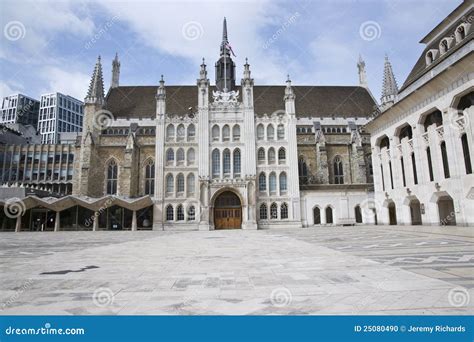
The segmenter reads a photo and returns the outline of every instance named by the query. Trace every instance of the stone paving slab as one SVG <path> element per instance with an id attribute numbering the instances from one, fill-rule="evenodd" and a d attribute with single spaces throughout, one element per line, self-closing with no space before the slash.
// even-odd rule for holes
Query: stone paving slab
<path id="1" fill-rule="evenodd" d="M 69 314 L 73 315 L 106 314 L 116 315 L 131 314 L 185 315 L 232 314 L 238 315 L 299 314 L 472 314 L 474 307 L 472 301 L 474 283 L 472 276 L 474 269 L 469 255 L 473 252 L 474 238 L 469 228 L 444 231 L 437 227 L 417 230 L 408 227 L 347 227 L 267 230 L 263 231 L 123 232 L 0 233 L 0 314 Z M 390 243 L 396 246 L 382 248 L 374 245 Z M 453 244 L 438 244 L 446 240 L 453 240 Z M 346 249 L 339 249 L 340 245 L 351 245 Z M 409 263 L 420 256 L 416 265 Z M 445 258 L 454 253 L 457 258 Z"/>

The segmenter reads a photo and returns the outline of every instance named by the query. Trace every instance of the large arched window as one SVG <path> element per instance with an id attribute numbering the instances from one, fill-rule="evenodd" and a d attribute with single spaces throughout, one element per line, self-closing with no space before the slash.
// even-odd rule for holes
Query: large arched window
<path id="1" fill-rule="evenodd" d="M 222 131 L 222 137 L 223 141 L 229 141 L 230 139 L 230 129 L 228 125 L 224 125 Z"/>
<path id="2" fill-rule="evenodd" d="M 298 166 L 299 176 L 300 183 L 306 183 L 307 181 L 308 174 L 307 167 L 304 157 L 300 157 L 298 162 Z"/>
<path id="3" fill-rule="evenodd" d="M 171 165 L 174 164 L 174 152 L 172 148 L 169 148 L 166 153 L 166 157 L 167 165 Z"/>
<path id="4" fill-rule="evenodd" d="M 278 151 L 278 163 L 281 164 L 285 164 L 286 160 L 286 152 L 285 148 L 281 147 Z"/>
<path id="5" fill-rule="evenodd" d="M 283 219 L 288 219 L 288 205 L 286 203 L 282 203 L 284 204 L 281 204 L 280 211 L 280 218 Z"/>
<path id="6" fill-rule="evenodd" d="M 449 168 L 447 151 L 446 147 L 446 143 L 443 141 L 440 146 L 441 150 L 443 166 L 443 169 L 445 178 L 450 178 L 450 172 Z"/>
<path id="7" fill-rule="evenodd" d="M 175 139 L 175 129 L 173 124 L 169 124 L 167 127 L 166 134 L 166 140 L 171 141 Z"/>
<path id="8" fill-rule="evenodd" d="M 184 211 L 182 203 L 181 205 L 180 203 L 177 207 L 177 213 L 176 218 L 177 216 L 177 221 L 184 221 Z"/>
<path id="9" fill-rule="evenodd" d="M 257 127 L 257 139 L 259 140 L 263 140 L 264 138 L 264 128 L 263 124 L 259 124 Z"/>
<path id="10" fill-rule="evenodd" d="M 194 124 L 190 124 L 187 129 L 187 140 L 190 141 L 194 141 L 195 139 L 195 126 Z"/>
<path id="11" fill-rule="evenodd" d="M 234 124 L 232 131 L 233 141 L 240 141 L 240 127 L 237 123 L 235 126 Z"/>
<path id="12" fill-rule="evenodd" d="M 266 191 L 267 186 L 266 185 L 266 176 L 264 172 L 261 172 L 259 176 L 259 191 L 263 192 Z"/>
<path id="13" fill-rule="evenodd" d="M 435 110 L 426 116 L 423 121 L 423 125 L 426 132 L 428 128 L 428 127 L 432 125 L 436 125 L 436 127 L 443 125 L 443 120 L 441 111 L 437 110 Z"/>
<path id="14" fill-rule="evenodd" d="M 321 219 L 320 208 L 316 206 L 313 210 L 313 221 L 315 225 L 317 224 L 321 224 Z"/>
<path id="15" fill-rule="evenodd" d="M 229 176 L 231 172 L 231 160 L 230 151 L 229 149 L 225 149 L 223 152 L 223 167 L 224 175 Z"/>
<path id="16" fill-rule="evenodd" d="M 167 195 L 170 195 L 174 193 L 174 179 L 172 174 L 168 174 L 166 178 L 166 191 Z"/>
<path id="17" fill-rule="evenodd" d="M 285 138 L 285 129 L 284 125 L 280 124 L 279 124 L 277 128 L 277 139 L 280 140 L 284 140 Z"/>
<path id="18" fill-rule="evenodd" d="M 194 148 L 190 148 L 187 152 L 187 164 L 189 165 L 193 165 L 195 162 L 195 152 Z"/>
<path id="19" fill-rule="evenodd" d="M 169 221 L 173 221 L 174 219 L 174 210 L 172 205 L 170 203 L 166 208 L 166 220 Z"/>
<path id="20" fill-rule="evenodd" d="M 362 223 L 362 219 L 361 208 L 359 205 L 356 205 L 354 209 L 354 211 L 356 223 Z"/>
<path id="21" fill-rule="evenodd" d="M 107 179 L 106 190 L 107 194 L 113 194 L 111 195 L 117 194 L 117 189 L 118 171 L 118 167 L 116 162 L 113 158 L 112 160 L 110 160 L 107 166 Z"/>
<path id="22" fill-rule="evenodd" d="M 273 171 L 269 176 L 269 187 L 270 193 L 276 193 L 277 187 L 276 179 L 276 175 Z"/>
<path id="23" fill-rule="evenodd" d="M 275 158 L 276 158 L 275 154 L 275 150 L 272 146 L 268 151 L 268 164 L 275 164 Z"/>
<path id="24" fill-rule="evenodd" d="M 465 165 L 466 174 L 472 174 L 472 167 L 469 148 L 466 132 L 461 136 L 461 141 L 464 159 Z"/>
<path id="25" fill-rule="evenodd" d="M 268 219 L 267 205 L 264 203 L 260 205 L 259 214 L 260 219 L 264 220 Z"/>
<path id="26" fill-rule="evenodd" d="M 185 128 L 183 124 L 179 124 L 177 128 L 177 140 L 179 141 L 183 141 L 185 138 Z"/>
<path id="27" fill-rule="evenodd" d="M 239 149 L 235 149 L 233 153 L 233 168 L 234 176 L 235 178 L 240 177 L 241 171 L 241 156 L 240 151 Z"/>
<path id="28" fill-rule="evenodd" d="M 184 148 L 180 148 L 177 150 L 176 157 L 178 165 L 180 165 L 184 164 L 185 158 Z"/>
<path id="29" fill-rule="evenodd" d="M 184 193 L 185 187 L 184 175 L 180 173 L 177 177 L 177 192 L 180 193 Z"/>
<path id="30" fill-rule="evenodd" d="M 212 128 L 212 140 L 215 141 L 219 141 L 220 135 L 220 130 L 218 125 L 214 125 Z"/>
<path id="31" fill-rule="evenodd" d="M 278 219 L 278 207 L 276 203 L 272 203 L 270 207 L 270 219 Z"/>
<path id="32" fill-rule="evenodd" d="M 267 140 L 274 140 L 274 128 L 272 124 L 269 124 L 267 127 Z"/>
<path id="33" fill-rule="evenodd" d="M 193 173 L 190 173 L 187 177 L 187 195 L 189 196 L 193 196 L 195 192 L 195 177 Z"/>
<path id="34" fill-rule="evenodd" d="M 328 208 L 327 206 L 325 210 L 326 218 L 326 223 L 328 224 L 332 224 L 333 222 L 333 212 L 332 208 L 328 206 Z"/>
<path id="35" fill-rule="evenodd" d="M 214 149 L 212 153 L 212 174 L 214 178 L 219 177 L 220 175 L 220 154 L 218 149 Z"/>
<path id="36" fill-rule="evenodd" d="M 194 221 L 195 219 L 195 207 L 192 205 L 188 207 L 187 212 L 188 216 L 187 217 L 187 221 Z"/>
<path id="37" fill-rule="evenodd" d="M 154 161 L 150 159 L 146 164 L 145 167 L 145 195 L 153 195 L 154 193 L 154 188 L 155 170 L 155 166 Z"/>
<path id="38" fill-rule="evenodd" d="M 286 193 L 287 189 L 287 176 L 285 172 L 282 172 L 279 177 L 280 193 L 282 194 Z"/>
<path id="39" fill-rule="evenodd" d="M 265 149 L 262 147 L 258 149 L 258 153 L 257 160 L 258 158 L 258 163 L 261 164 L 265 163 Z"/>
<path id="40" fill-rule="evenodd" d="M 336 156 L 334 159 L 333 163 L 334 175 L 334 184 L 344 184 L 343 164 L 340 156 Z"/>

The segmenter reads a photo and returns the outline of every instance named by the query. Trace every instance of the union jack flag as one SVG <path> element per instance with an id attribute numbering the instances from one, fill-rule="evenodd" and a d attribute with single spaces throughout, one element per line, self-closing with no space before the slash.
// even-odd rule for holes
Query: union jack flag
<path id="1" fill-rule="evenodd" d="M 229 50 L 232 54 L 235 58 L 236 56 L 230 44 L 228 43 L 226 43 L 225 46 L 225 48 Z"/>

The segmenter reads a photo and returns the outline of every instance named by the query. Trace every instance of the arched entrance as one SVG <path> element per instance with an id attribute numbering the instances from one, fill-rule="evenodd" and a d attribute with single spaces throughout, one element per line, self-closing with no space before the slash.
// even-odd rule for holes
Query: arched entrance
<path id="1" fill-rule="evenodd" d="M 409 206 L 410 208 L 411 224 L 414 225 L 420 225 L 422 224 L 421 207 L 420 203 L 418 199 L 412 199 Z"/>
<path id="2" fill-rule="evenodd" d="M 389 225 L 395 225 L 397 224 L 396 207 L 394 202 L 392 201 L 388 204 L 389 218 Z"/>
<path id="3" fill-rule="evenodd" d="M 215 229 L 240 229 L 242 222 L 242 210 L 240 198 L 236 194 L 231 191 L 226 191 L 217 196 L 214 205 L 214 225 Z"/>
<path id="4" fill-rule="evenodd" d="M 454 205 L 453 200 L 449 195 L 445 196 L 441 196 L 438 200 L 438 207 L 440 223 L 442 225 L 456 225 L 456 221 Z"/>

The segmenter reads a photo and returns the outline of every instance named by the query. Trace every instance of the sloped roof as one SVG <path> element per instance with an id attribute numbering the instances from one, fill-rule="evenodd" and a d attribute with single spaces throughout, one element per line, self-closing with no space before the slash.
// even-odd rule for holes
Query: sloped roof
<path id="1" fill-rule="evenodd" d="M 313 117 L 367 117 L 373 112 L 375 103 L 367 89 L 357 86 L 293 86 L 296 97 L 296 116 Z M 107 99 L 107 107 L 113 114 L 115 118 L 150 118 L 154 116 L 156 111 L 156 102 L 155 97 L 158 86 L 120 86 L 110 90 Z M 198 86 L 184 85 L 182 86 L 166 86 L 166 107 L 167 113 L 176 114 L 183 114 L 196 111 L 198 99 Z M 284 97 L 285 86 L 254 86 L 254 105 L 256 114 L 270 114 L 277 110 L 284 110 Z M 210 87 L 210 95 L 215 88 L 215 87 Z M 236 87 L 239 92 L 241 87 Z"/>

